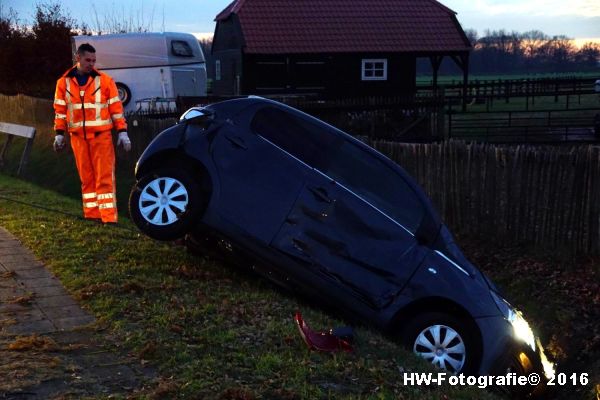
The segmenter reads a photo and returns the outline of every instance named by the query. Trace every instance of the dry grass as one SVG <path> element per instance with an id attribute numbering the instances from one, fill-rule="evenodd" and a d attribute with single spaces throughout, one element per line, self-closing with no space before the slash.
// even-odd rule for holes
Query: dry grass
<path id="1" fill-rule="evenodd" d="M 13 271 L 10 271 L 6 272 L 0 273 L 0 279 L 8 279 L 12 278 L 17 274 Z"/>
<path id="2" fill-rule="evenodd" d="M 8 350 L 19 351 L 33 350 L 50 351 L 54 351 L 58 349 L 56 342 L 52 339 L 48 337 L 44 336 L 39 336 L 34 334 L 30 336 L 18 338 L 7 346 Z"/>
<path id="3" fill-rule="evenodd" d="M 15 304 L 26 305 L 30 304 L 33 300 L 34 299 L 34 295 L 30 293 L 28 294 L 23 296 L 15 297 L 12 299 L 7 301 L 7 304 Z"/>
<path id="4" fill-rule="evenodd" d="M 47 337 L 34 335 L 27 337 L 21 337 L 12 341 L 8 338 L 0 338 L 0 359 L 2 359 L 2 363 L 0 363 L 0 376 L 4 377 L 0 381 L 0 392 L 9 392 L 39 384 L 40 382 L 62 376 L 64 373 L 61 367 L 62 359 L 51 353 L 59 348 L 54 341 Z"/>

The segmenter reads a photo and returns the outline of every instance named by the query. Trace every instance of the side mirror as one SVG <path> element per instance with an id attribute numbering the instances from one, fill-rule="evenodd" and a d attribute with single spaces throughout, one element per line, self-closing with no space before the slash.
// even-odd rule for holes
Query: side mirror
<path id="1" fill-rule="evenodd" d="M 180 118 L 179 123 L 185 122 L 194 124 L 198 123 L 199 124 L 206 122 L 208 118 L 212 116 L 212 113 L 202 108 L 198 107 L 193 107 L 184 112 Z"/>

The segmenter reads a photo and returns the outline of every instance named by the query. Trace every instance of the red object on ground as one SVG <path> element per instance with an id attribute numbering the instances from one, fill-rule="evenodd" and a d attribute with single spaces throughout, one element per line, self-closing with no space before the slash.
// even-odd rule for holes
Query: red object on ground
<path id="1" fill-rule="evenodd" d="M 296 312 L 294 319 L 299 330 L 300 334 L 307 345 L 309 349 L 326 352 L 336 352 L 340 351 L 351 352 L 353 351 L 352 345 L 348 341 L 334 335 L 330 332 L 316 332 L 310 329 L 310 328 L 303 319 L 300 312 Z"/>

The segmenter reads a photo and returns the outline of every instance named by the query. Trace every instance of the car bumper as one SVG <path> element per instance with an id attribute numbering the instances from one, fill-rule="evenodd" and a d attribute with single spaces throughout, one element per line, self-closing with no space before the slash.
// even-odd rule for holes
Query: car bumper
<path id="1" fill-rule="evenodd" d="M 500 390 L 523 392 L 534 395 L 539 395 L 545 391 L 546 383 L 549 379 L 548 375 L 553 373 L 551 365 L 547 360 L 539 340 L 536 339 L 535 350 L 515 336 L 512 325 L 502 317 L 490 317 L 476 319 L 482 335 L 482 357 L 478 375 L 505 376 L 507 385 Z M 524 376 L 536 380 L 531 374 L 537 374 L 540 382 L 536 384 L 529 380 L 521 379 L 522 385 L 517 381 L 519 376 Z"/>

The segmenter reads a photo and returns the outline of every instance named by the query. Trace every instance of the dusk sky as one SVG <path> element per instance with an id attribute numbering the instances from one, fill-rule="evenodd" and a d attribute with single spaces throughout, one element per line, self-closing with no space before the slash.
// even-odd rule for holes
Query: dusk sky
<path id="1" fill-rule="evenodd" d="M 600 0 L 446 0 L 441 2 L 458 13 L 458 19 L 464 29 L 476 29 L 481 37 L 486 29 L 495 30 L 501 29 L 523 32 L 530 30 L 539 30 L 549 35 L 564 35 L 577 39 L 587 39 L 594 38 L 600 42 Z M 194 33 L 212 33 L 214 29 L 214 17 L 229 4 L 231 0 L 179 0 L 175 1 L 159 0 L 95 0 L 91 2 L 76 0 L 60 0 L 62 8 L 78 21 L 85 21 L 93 30 L 97 16 L 101 23 L 105 17 L 122 17 L 149 28 L 153 31 L 178 31 Z M 7 14 L 10 7 L 16 11 L 21 21 L 30 22 L 33 18 L 34 5 L 44 0 L 0 0 L 0 7 L 3 14 Z"/>

